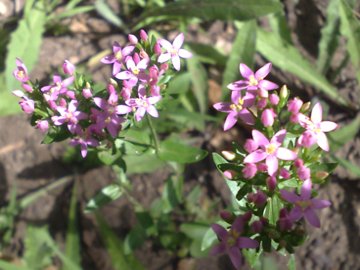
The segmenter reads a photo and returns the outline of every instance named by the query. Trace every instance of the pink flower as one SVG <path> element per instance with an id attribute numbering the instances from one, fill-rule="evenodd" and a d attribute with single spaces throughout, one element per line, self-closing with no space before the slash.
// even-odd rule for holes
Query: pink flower
<path id="1" fill-rule="evenodd" d="M 64 73 L 71 76 L 73 75 L 75 71 L 75 67 L 72 63 L 67 60 L 65 60 L 62 66 L 63 70 Z"/>
<path id="2" fill-rule="evenodd" d="M 299 166 L 301 167 L 298 167 L 296 171 L 297 171 L 298 176 L 300 180 L 305 180 L 310 179 L 311 174 L 311 170 L 308 168 L 304 166 Z"/>
<path id="3" fill-rule="evenodd" d="M 262 112 L 261 117 L 261 121 L 265 127 L 269 127 L 273 125 L 275 120 L 276 114 L 272 109 L 266 109 Z"/>
<path id="4" fill-rule="evenodd" d="M 270 141 L 260 132 L 256 130 L 252 131 L 253 140 L 259 145 L 260 149 L 256 150 L 245 157 L 244 162 L 247 163 L 256 163 L 261 161 L 265 159 L 266 164 L 267 166 L 268 173 L 271 177 L 277 172 L 278 168 L 278 159 L 287 160 L 293 160 L 297 157 L 296 153 L 286 148 L 280 147 L 285 138 L 286 134 L 286 130 L 284 129 L 276 133 Z"/>
<path id="5" fill-rule="evenodd" d="M 16 96 L 21 98 L 20 102 L 19 100 L 19 105 L 20 105 L 22 110 L 27 114 L 31 114 L 34 112 L 35 108 L 35 101 L 29 98 L 20 90 L 14 90 L 12 93 Z"/>
<path id="6" fill-rule="evenodd" d="M 42 87 L 41 90 L 44 94 L 44 97 L 46 101 L 56 101 L 59 95 L 68 93 L 68 86 L 69 86 L 73 83 L 74 79 L 72 76 L 64 80 L 59 76 L 54 74 L 53 79 L 53 84 Z"/>
<path id="7" fill-rule="evenodd" d="M 244 149 L 249 153 L 250 153 L 258 149 L 259 146 L 258 145 L 253 139 L 246 139 L 244 146 Z"/>
<path id="8" fill-rule="evenodd" d="M 257 166 L 255 164 L 251 163 L 246 163 L 242 171 L 244 178 L 249 179 L 253 178 L 256 175 L 257 171 Z"/>
<path id="9" fill-rule="evenodd" d="M 153 117 L 155 117 L 155 118 L 159 116 L 158 112 L 154 104 L 161 100 L 162 96 L 155 96 L 147 97 L 146 94 L 146 90 L 144 86 L 143 85 L 139 85 L 138 92 L 138 98 L 131 98 L 125 101 L 126 105 L 135 110 L 136 110 L 135 115 L 135 121 L 139 121 L 144 117 L 145 113 L 147 113 Z M 121 114 L 128 110 L 130 110 L 124 107 L 119 110 L 117 110 L 117 113 Z"/>
<path id="10" fill-rule="evenodd" d="M 166 52 L 159 55 L 158 62 L 162 63 L 166 62 L 171 59 L 174 67 L 178 72 L 180 69 L 180 57 L 183 58 L 188 58 L 192 57 L 192 54 L 188 51 L 184 49 L 181 49 L 181 45 L 182 46 L 184 41 L 184 37 L 183 33 L 180 33 L 174 40 L 172 44 L 168 41 L 164 39 L 159 40 L 160 45 L 164 48 L 165 48 Z"/>
<path id="11" fill-rule="evenodd" d="M 39 120 L 37 121 L 36 122 L 36 126 L 34 126 L 42 132 L 42 133 L 46 133 L 47 132 L 49 128 L 49 124 L 47 120 Z"/>
<path id="12" fill-rule="evenodd" d="M 118 74 L 120 71 L 125 58 L 132 53 L 135 47 L 133 46 L 129 46 L 122 48 L 121 47 L 118 42 L 114 42 L 113 47 L 113 53 L 101 59 L 101 62 L 105 64 L 113 64 L 113 68 L 112 73 L 114 75 Z"/>
<path id="13" fill-rule="evenodd" d="M 90 131 L 88 130 L 85 132 L 81 130 L 80 129 L 78 136 L 77 136 L 72 139 L 71 138 L 70 145 L 73 146 L 80 145 L 81 153 L 82 157 L 85 158 L 87 154 L 88 148 L 88 146 L 95 147 L 99 145 L 99 141 L 98 141 L 90 136 Z"/>
<path id="14" fill-rule="evenodd" d="M 268 63 L 262 67 L 254 73 L 248 66 L 242 63 L 239 66 L 240 71 L 241 75 L 246 79 L 244 80 L 240 80 L 230 84 L 227 86 L 230 90 L 234 90 L 234 91 L 246 89 L 249 90 L 258 90 L 258 89 L 270 91 L 271 90 L 278 88 L 278 85 L 274 83 L 264 79 L 270 72 L 272 65 L 271 63 Z"/>
<path id="15" fill-rule="evenodd" d="M 133 45 L 136 45 L 138 42 L 138 40 L 136 36 L 132 34 L 129 34 L 128 37 L 129 42 Z"/>
<path id="16" fill-rule="evenodd" d="M 75 134 L 80 127 L 78 123 L 79 121 L 87 118 L 87 115 L 83 112 L 77 110 L 78 102 L 75 100 L 73 100 L 69 103 L 67 108 L 58 106 L 56 109 L 60 114 L 60 116 L 54 116 L 51 118 L 55 125 L 59 126 L 64 124 L 67 123 L 67 126 L 70 132 Z"/>
<path id="17" fill-rule="evenodd" d="M 329 146 L 327 138 L 324 132 L 328 132 L 333 130 L 337 128 L 337 124 L 333 122 L 329 121 L 322 121 L 322 107 L 320 103 L 317 103 L 313 108 L 311 114 L 311 118 L 308 117 L 302 114 L 299 115 L 299 121 L 300 125 L 313 135 L 315 136 L 316 143 L 317 143 L 319 147 L 323 149 L 325 151 L 329 151 Z"/>
<path id="18" fill-rule="evenodd" d="M 24 83 L 28 81 L 29 80 L 28 73 L 27 69 L 25 65 L 20 58 L 16 58 L 16 64 L 17 68 L 13 71 L 13 76 L 19 81 Z"/>
<path id="19" fill-rule="evenodd" d="M 245 248 L 256 248 L 260 245 L 257 241 L 250 238 L 241 236 L 243 232 L 245 223 L 245 219 L 241 216 L 236 218 L 231 227 L 229 231 L 228 231 L 223 227 L 217 224 L 214 224 L 211 226 L 220 241 L 220 243 L 214 246 L 210 252 L 211 255 L 215 255 L 220 254 L 226 252 L 229 256 L 233 265 L 236 269 L 240 269 L 242 262 L 242 257 L 240 249 Z"/>
<path id="20" fill-rule="evenodd" d="M 125 71 L 121 71 L 114 76 L 118 79 L 123 80 L 128 80 L 128 82 L 131 86 L 135 86 L 140 78 L 141 81 L 146 81 L 148 77 L 145 73 L 145 71 L 148 65 L 148 59 L 143 59 L 136 64 L 134 60 L 130 57 L 129 57 L 126 62 L 127 70 Z"/>
<path id="21" fill-rule="evenodd" d="M 246 94 L 243 98 L 241 95 L 241 91 L 233 91 L 231 98 L 233 103 L 221 102 L 217 103 L 212 106 L 219 111 L 229 113 L 224 123 L 224 131 L 228 130 L 233 127 L 236 123 L 238 118 L 244 121 L 246 124 L 253 125 L 255 122 L 254 118 L 250 111 L 247 109 L 253 105 L 255 101 L 255 97 L 251 94 Z"/>
<path id="22" fill-rule="evenodd" d="M 290 192 L 286 190 L 281 190 L 280 192 L 283 199 L 288 202 L 296 206 L 290 211 L 289 216 L 290 220 L 294 222 L 298 221 L 299 219 L 303 217 L 313 226 L 319 228 L 320 226 L 320 222 L 315 212 L 316 209 L 321 209 L 330 206 L 331 204 L 329 201 L 312 198 L 311 197 L 312 184 L 310 179 L 305 180 L 302 186 L 300 195 Z"/>

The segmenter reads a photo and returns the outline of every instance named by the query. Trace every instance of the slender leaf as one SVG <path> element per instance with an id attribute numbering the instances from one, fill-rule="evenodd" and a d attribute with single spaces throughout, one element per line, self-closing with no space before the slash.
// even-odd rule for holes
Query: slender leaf
<path id="1" fill-rule="evenodd" d="M 197 162 L 201 160 L 206 157 L 207 151 L 181 143 L 174 138 L 170 138 L 163 141 L 160 146 L 159 156 L 161 160 L 168 161 L 174 161 L 180 163 L 192 163 Z"/>
<path id="2" fill-rule="evenodd" d="M 360 167 L 358 165 L 354 164 L 351 162 L 343 158 L 337 157 L 334 155 L 332 155 L 332 158 L 342 166 L 348 170 L 349 172 L 355 176 L 360 177 Z"/>
<path id="3" fill-rule="evenodd" d="M 113 201 L 121 197 L 123 193 L 123 190 L 119 185 L 115 184 L 110 184 L 102 189 L 87 203 L 85 210 L 86 214 L 92 212 Z"/>
<path id="4" fill-rule="evenodd" d="M 271 13 L 280 11 L 282 7 L 278 0 L 236 0 L 238 1 L 230 0 L 197 0 L 195 5 L 193 0 L 183 0 L 181 1 L 173 2 L 168 4 L 162 8 L 154 8 L 146 12 L 140 17 L 140 21 L 145 18 L 157 16 L 165 14 L 169 16 L 175 16 L 192 18 L 195 17 L 204 20 L 214 20 L 218 19 L 223 20 L 247 20 L 259 17 Z"/>
<path id="5" fill-rule="evenodd" d="M 136 259 L 133 254 L 125 254 L 124 249 L 124 244 L 112 230 L 102 217 L 100 215 L 96 215 L 96 219 L 98 224 L 99 231 L 107 251 L 109 253 L 114 270 L 123 270 L 127 269 L 136 270 L 141 270 L 145 269 Z"/>
<path id="6" fill-rule="evenodd" d="M 270 223 L 271 224 L 275 225 L 279 217 L 279 212 L 282 206 L 281 202 L 277 195 L 273 195 L 273 196 L 267 204 L 266 208 L 265 209 L 265 217 L 268 218 L 268 219 Z"/>
<path id="7" fill-rule="evenodd" d="M 222 87 L 222 96 L 225 100 L 229 95 L 230 91 L 226 88 L 228 84 L 235 81 L 239 76 L 239 64 L 244 63 L 251 67 L 253 64 L 255 52 L 256 42 L 256 21 L 250 21 L 239 25 L 237 35 L 233 44 L 232 50 L 228 60 L 226 66 L 223 76 Z"/>
<path id="8" fill-rule="evenodd" d="M 291 34 L 291 30 L 290 30 L 288 25 L 286 19 L 285 15 L 283 11 L 282 11 L 275 14 L 271 14 L 267 17 L 269 17 L 269 21 L 272 31 L 277 34 L 280 39 L 284 40 L 290 44 L 292 44 Z"/>
<path id="9" fill-rule="evenodd" d="M 295 47 L 279 39 L 276 34 L 259 29 L 257 30 L 257 50 L 276 66 L 295 75 L 304 81 L 316 87 L 327 95 L 335 102 L 344 105 L 348 104 L 338 93 L 336 89 L 320 74 L 312 66 L 300 53 Z"/>
<path id="10" fill-rule="evenodd" d="M 21 58 L 27 67 L 29 72 L 31 71 L 37 61 L 42 40 L 42 36 L 45 29 L 46 16 L 43 5 L 43 1 L 37 1 L 34 7 L 29 11 L 29 15 L 25 13 L 25 17 L 21 19 L 16 30 L 11 35 L 10 41 L 7 47 L 6 66 L 6 80 L 7 88 L 14 91 L 18 84 L 12 74 L 13 71 L 16 67 L 15 61 L 16 57 Z"/>
<path id="11" fill-rule="evenodd" d="M 124 156 L 124 161 L 126 162 L 127 168 L 127 172 L 128 174 L 139 173 L 143 173 L 152 172 L 166 165 L 166 163 L 162 160 L 161 160 L 155 155 L 154 151 L 149 151 L 145 153 L 140 155 L 130 155 Z"/>
<path id="12" fill-rule="evenodd" d="M 5 270 L 30 270 L 30 269 L 24 266 L 19 266 L 12 263 L 6 261 L 0 260 L 0 269 Z"/>
<path id="13" fill-rule="evenodd" d="M 104 0 L 97 0 L 95 3 L 95 8 L 99 14 L 105 18 L 108 21 L 121 29 L 126 30 L 124 31 L 129 32 L 129 30 L 120 17 L 114 13 L 114 12 L 107 4 Z"/>
<path id="14" fill-rule="evenodd" d="M 294 254 L 290 254 L 289 257 L 288 264 L 287 262 L 288 270 L 296 270 L 296 259 Z"/>
<path id="15" fill-rule="evenodd" d="M 193 57 L 187 60 L 188 68 L 191 75 L 192 87 L 193 92 L 199 106 L 199 109 L 201 113 L 206 113 L 208 106 L 208 79 L 206 71 L 204 67 L 196 56 Z"/>
<path id="16" fill-rule="evenodd" d="M 326 14 L 326 20 L 325 24 L 321 30 L 321 38 L 319 44 L 319 54 L 317 62 L 317 70 L 322 74 L 326 73 L 330 65 L 331 60 L 333 56 L 338 45 L 339 31 L 339 0 L 331 0 L 329 3 Z"/>
<path id="17" fill-rule="evenodd" d="M 200 62 L 207 63 L 207 64 L 216 65 L 221 67 L 225 66 L 226 62 L 227 59 L 225 55 L 223 54 L 216 48 L 212 45 L 208 45 L 199 43 L 198 43 L 191 42 L 187 43 L 193 53 L 198 57 Z"/>
<path id="18" fill-rule="evenodd" d="M 329 133 L 329 137 L 331 142 L 331 151 L 335 151 L 344 145 L 348 142 L 354 139 L 355 136 L 359 133 L 360 127 L 360 113 L 356 118 L 352 120 L 349 124 L 345 125 L 341 128 L 333 132 Z"/>
<path id="19" fill-rule="evenodd" d="M 169 94 L 181 94 L 185 93 L 189 90 L 191 79 L 190 73 L 186 72 L 178 75 L 172 79 L 167 88 L 166 91 Z"/>
<path id="20" fill-rule="evenodd" d="M 70 10 L 66 10 L 58 14 L 54 14 L 54 15 L 48 17 L 48 21 L 50 19 L 60 20 L 65 18 L 74 16 L 78 14 L 86 13 L 94 10 L 95 9 L 94 6 L 93 6 L 87 5 L 89 6 L 83 6 L 75 8 Z"/>
<path id="21" fill-rule="evenodd" d="M 68 221 L 68 226 L 66 236 L 66 240 L 65 255 L 69 258 L 80 267 L 81 263 L 80 242 L 80 233 L 78 228 L 77 205 L 77 187 L 78 183 L 79 182 L 75 181 L 72 192 L 72 194 L 70 202 L 70 207 Z"/>
<path id="22" fill-rule="evenodd" d="M 356 71 L 356 75 L 359 85 L 360 83 L 360 23 L 358 19 L 354 15 L 351 8 L 347 3 L 347 2 L 343 0 L 339 0 L 339 7 L 341 26 L 340 28 L 341 34 L 347 38 L 347 49 L 350 56 L 351 61 Z"/>

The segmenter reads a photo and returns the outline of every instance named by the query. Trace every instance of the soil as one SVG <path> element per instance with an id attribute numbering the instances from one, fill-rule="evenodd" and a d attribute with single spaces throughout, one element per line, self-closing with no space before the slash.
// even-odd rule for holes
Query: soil
<path id="1" fill-rule="evenodd" d="M 111 182 L 115 175 L 109 168 L 96 168 L 77 174 L 74 167 L 64 164 L 61 159 L 66 144 L 44 145 L 40 144 L 42 135 L 30 126 L 24 115 L 0 117 L 0 205 L 5 205 L 9 198 L 9 192 L 12 186 L 16 184 L 18 196 L 21 197 L 65 176 L 71 177 L 68 183 L 51 191 L 24 210 L 17 219 L 11 244 L 5 252 L 12 256 L 21 256 L 26 224 L 48 225 L 52 235 L 61 246 L 64 242 L 70 197 L 73 183 L 78 180 L 79 188 L 78 193 L 83 269 L 92 270 L 100 269 L 105 270 L 112 269 L 98 233 L 94 216 L 82 212 L 86 202 L 102 187 Z M 331 201 L 333 206 L 321 212 L 320 217 L 322 224 L 321 229 L 309 229 L 310 236 L 303 246 L 296 251 L 298 269 L 360 269 L 360 181 L 344 169 L 339 167 L 331 178 L 330 183 L 319 190 L 320 197 Z M 113 27 L 96 14 L 97 13 L 79 15 L 64 22 L 70 28 L 70 34 L 55 36 L 49 34 L 45 36 L 41 50 L 39 63 L 32 73 L 32 77 L 37 77 L 44 81 L 67 59 L 76 64 L 86 63 L 98 52 L 110 48 L 113 41 L 125 42 L 126 36 Z M 325 20 L 325 12 L 328 1 L 314 0 L 301 0 L 297 1 L 285 1 L 286 14 L 295 45 L 313 63 L 318 53 L 317 44 L 320 37 L 320 30 Z M 149 241 L 135 254 L 149 270 L 232 269 L 231 264 L 226 256 L 210 257 L 199 259 L 180 259 L 164 250 L 155 248 Z M 224 206 L 229 200 L 231 194 L 209 158 L 188 168 L 185 186 L 190 187 L 195 183 L 199 183 L 209 198 L 220 198 Z M 101 209 L 101 214 L 119 236 L 123 237 L 135 223 L 134 209 L 124 197 Z M 145 205 L 149 205 L 160 193 L 167 171 L 159 170 L 154 173 L 131 176 L 135 189 L 132 194 Z M 225 135 L 219 127 L 209 126 L 204 134 L 197 135 L 206 150 L 219 152 L 227 147 L 232 140 L 238 141 L 247 136 L 242 128 L 234 129 Z M 195 36 L 191 38 L 210 44 L 218 44 L 230 50 L 234 31 L 232 27 L 222 22 L 215 22 L 210 25 L 207 33 Z M 309 100 L 314 97 L 323 98 L 311 86 L 295 81 L 293 76 L 273 68 L 272 76 L 274 80 L 291 86 L 293 92 Z M 349 65 L 343 71 L 335 83 L 341 95 L 351 100 L 359 100 L 360 90 L 356 85 L 354 72 Z M 339 156 L 348 159 L 355 164 L 360 165 L 360 134 L 335 153 Z M 329 118 L 340 122 L 344 126 L 355 116 L 356 112 L 345 110 L 330 101 Z M 219 71 L 210 68 L 211 79 L 209 82 L 211 103 L 216 102 L 219 97 Z M 95 64 L 87 67 L 97 82 L 104 81 L 110 73 L 109 66 Z M 261 66 L 265 61 L 262 57 L 257 55 L 257 66 Z M 114 10 L 119 10 L 118 1 L 110 1 Z M 283 258 L 273 257 L 281 262 Z"/>

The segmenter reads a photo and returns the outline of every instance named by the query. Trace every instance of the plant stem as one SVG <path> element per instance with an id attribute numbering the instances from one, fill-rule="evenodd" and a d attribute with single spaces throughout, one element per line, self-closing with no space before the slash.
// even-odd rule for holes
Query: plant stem
<path id="1" fill-rule="evenodd" d="M 154 127 L 151 119 L 149 115 L 147 113 L 146 117 L 151 133 L 154 141 L 156 154 L 158 153 L 159 149 L 159 141 L 156 131 Z"/>

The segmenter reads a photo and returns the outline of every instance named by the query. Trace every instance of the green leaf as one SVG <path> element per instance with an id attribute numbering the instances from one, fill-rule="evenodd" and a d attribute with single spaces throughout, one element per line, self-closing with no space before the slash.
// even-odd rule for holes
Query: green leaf
<path id="1" fill-rule="evenodd" d="M 350 123 L 345 125 L 341 128 L 333 132 L 329 133 L 329 138 L 331 142 L 331 151 L 335 151 L 347 143 L 355 138 L 360 129 L 360 114 L 358 114 L 356 118 L 351 121 Z"/>
<path id="2" fill-rule="evenodd" d="M 143 227 L 139 225 L 135 225 L 127 235 L 124 241 L 124 252 L 127 254 L 129 254 L 139 247 L 142 246 L 146 239 L 146 233 Z"/>
<path id="3" fill-rule="evenodd" d="M 265 209 L 265 217 L 269 220 L 270 224 L 275 225 L 279 217 L 279 212 L 282 207 L 282 204 L 280 200 L 276 194 L 273 195 L 273 196 L 268 202 Z"/>
<path id="4" fill-rule="evenodd" d="M 163 200 L 162 211 L 164 213 L 168 213 L 170 212 L 181 203 L 182 199 L 182 180 L 177 178 L 177 182 L 174 177 L 170 177 L 166 182 L 162 195 L 162 202 Z"/>
<path id="5" fill-rule="evenodd" d="M 223 157 L 219 154 L 214 152 L 213 154 L 212 152 L 212 157 L 215 164 L 215 165 L 219 171 L 219 172 L 223 173 L 222 172 L 219 168 L 219 165 L 226 164 L 229 162 Z"/>
<path id="6" fill-rule="evenodd" d="M 66 256 L 70 259 L 80 267 L 81 263 L 80 242 L 80 233 L 78 227 L 79 226 L 78 222 L 79 222 L 77 214 L 77 189 L 78 181 L 75 181 L 72 192 L 72 194 L 70 202 L 70 207 L 68 221 L 68 226 L 66 236 L 66 243 L 65 252 Z"/>
<path id="7" fill-rule="evenodd" d="M 0 260 L 0 269 L 5 270 L 30 270 L 29 268 L 21 266 L 18 266 L 12 263 L 10 263 L 6 261 Z"/>
<path id="8" fill-rule="evenodd" d="M 330 66 L 331 60 L 338 46 L 339 30 L 339 0 L 330 0 L 326 13 L 326 20 L 325 24 L 321 30 L 321 38 L 319 44 L 319 55 L 317 61 L 317 69 L 321 74 L 325 74 Z"/>
<path id="9" fill-rule="evenodd" d="M 28 13 L 25 13 L 25 17 L 21 19 L 16 30 L 11 35 L 10 41 L 7 47 L 6 66 L 6 81 L 7 89 L 14 90 L 17 88 L 18 83 L 12 74 L 13 71 L 16 67 L 15 61 L 16 57 L 20 58 L 26 65 L 29 73 L 31 71 L 37 61 L 42 40 L 42 36 L 45 29 L 46 16 L 43 5 L 43 1 L 37 1 L 34 7 Z"/>
<path id="10" fill-rule="evenodd" d="M 239 76 L 239 63 L 246 63 L 250 68 L 253 64 L 255 52 L 256 44 L 256 21 L 250 21 L 242 24 L 239 24 L 237 36 L 236 37 L 228 60 L 226 66 L 223 76 L 222 87 L 222 98 L 225 99 L 229 96 L 231 91 L 227 90 L 227 85 L 232 82 L 236 81 Z"/>
<path id="11" fill-rule="evenodd" d="M 155 151 L 152 150 L 140 155 L 130 155 L 124 156 L 124 160 L 127 166 L 127 174 L 152 172 L 166 165 L 166 163 L 155 155 Z"/>
<path id="12" fill-rule="evenodd" d="M 288 263 L 287 264 L 288 270 L 296 270 L 296 261 L 295 256 L 294 254 L 290 254 L 289 257 Z"/>
<path id="13" fill-rule="evenodd" d="M 188 42 L 187 44 L 190 48 L 193 54 L 194 53 L 199 59 L 199 61 L 207 64 L 216 65 L 221 67 L 225 66 L 227 58 L 227 57 L 216 48 L 212 45 L 208 45 L 199 43 L 192 42 Z"/>
<path id="14" fill-rule="evenodd" d="M 341 26 L 340 28 L 341 34 L 347 38 L 347 49 L 350 56 L 351 61 L 356 72 L 356 76 L 359 84 L 360 84 L 360 30 L 360 22 L 355 16 L 351 8 L 347 2 L 343 0 L 339 0 L 339 9 Z"/>
<path id="15" fill-rule="evenodd" d="M 19 100 L 20 99 L 14 96 L 9 92 L 5 91 L 0 91 L 0 115 L 3 116 L 11 114 L 15 114 L 21 112 L 21 108 L 19 104 L 18 105 Z M 1 88 L 5 89 L 6 88 L 4 84 L 0 84 L 4 86 Z"/>
<path id="16" fill-rule="evenodd" d="M 96 218 L 99 230 L 106 249 L 110 256 L 112 265 L 115 270 L 123 270 L 127 269 L 138 270 L 143 270 L 145 269 L 136 258 L 133 254 L 125 254 L 124 249 L 124 245 L 122 241 L 118 237 L 111 229 L 109 226 L 101 216 L 97 214 Z"/>
<path id="17" fill-rule="evenodd" d="M 95 8 L 100 15 L 105 19 L 114 25 L 122 29 L 126 32 L 129 32 L 129 30 L 120 17 L 116 15 L 112 9 L 110 8 L 104 0 L 97 0 L 95 3 Z"/>
<path id="18" fill-rule="evenodd" d="M 207 156 L 207 151 L 194 147 L 184 144 L 179 142 L 179 139 L 174 138 L 170 138 L 161 142 L 159 152 L 159 158 L 165 161 L 174 161 L 183 164 L 188 163 L 192 163 L 197 162 L 203 159 Z"/>
<path id="19" fill-rule="evenodd" d="M 204 67 L 200 62 L 198 58 L 198 57 L 195 56 L 187 60 L 188 68 L 189 71 L 191 75 L 192 89 L 195 97 L 199 106 L 199 109 L 201 113 L 206 113 L 206 112 L 208 108 L 208 79 L 206 71 Z"/>
<path id="20" fill-rule="evenodd" d="M 291 34 L 291 30 L 289 28 L 285 15 L 284 11 L 282 11 L 275 14 L 271 14 L 268 16 L 270 25 L 273 32 L 281 39 L 289 43 L 290 44 L 292 44 Z"/>
<path id="21" fill-rule="evenodd" d="M 295 75 L 304 81 L 316 87 L 327 95 L 335 102 L 344 105 L 348 104 L 338 93 L 336 89 L 320 74 L 312 66 L 300 53 L 295 47 L 279 39 L 276 34 L 259 29 L 257 30 L 257 48 L 259 52 L 276 66 Z"/>
<path id="22" fill-rule="evenodd" d="M 337 157 L 334 155 L 332 155 L 332 158 L 342 166 L 348 170 L 349 172 L 355 176 L 356 176 L 360 177 L 360 167 L 345 159 L 338 157 Z"/>
<path id="23" fill-rule="evenodd" d="M 190 73 L 186 72 L 178 75 L 173 78 L 166 89 L 166 93 L 171 94 L 181 94 L 185 93 L 189 90 L 191 79 Z"/>
<path id="24" fill-rule="evenodd" d="M 192 18 L 195 17 L 204 20 L 247 20 L 259 17 L 271 13 L 280 11 L 282 8 L 281 4 L 275 0 L 239 0 L 235 1 L 231 0 L 224 0 L 220 1 L 216 0 L 197 0 L 195 6 L 193 1 L 189 0 L 184 0 L 167 4 L 164 8 L 154 8 L 144 13 L 140 18 L 140 20 L 149 17 L 160 16 L 164 14 L 168 16 L 176 16 Z"/>
<path id="25" fill-rule="evenodd" d="M 254 249 L 243 249 L 242 252 L 247 262 L 250 266 L 251 268 L 255 268 L 260 269 L 258 268 L 261 263 L 262 260 L 260 258 L 262 255 L 262 251 L 260 250 L 258 251 Z"/>
<path id="26" fill-rule="evenodd" d="M 123 190 L 119 185 L 115 184 L 111 184 L 103 188 L 91 199 L 89 201 L 86 206 L 85 211 L 86 213 L 90 213 L 115 200 L 121 197 L 123 193 Z"/>
<path id="27" fill-rule="evenodd" d="M 210 248 L 214 243 L 217 239 L 217 237 L 215 233 L 212 229 L 211 226 L 205 233 L 202 240 L 201 247 L 201 251 L 204 251 Z"/>
<path id="28" fill-rule="evenodd" d="M 193 222 L 194 223 L 184 223 L 180 225 L 180 231 L 190 238 L 195 240 L 197 239 L 202 241 L 203 238 L 205 234 L 208 230 L 209 229 L 209 225 L 210 224 Z"/>

